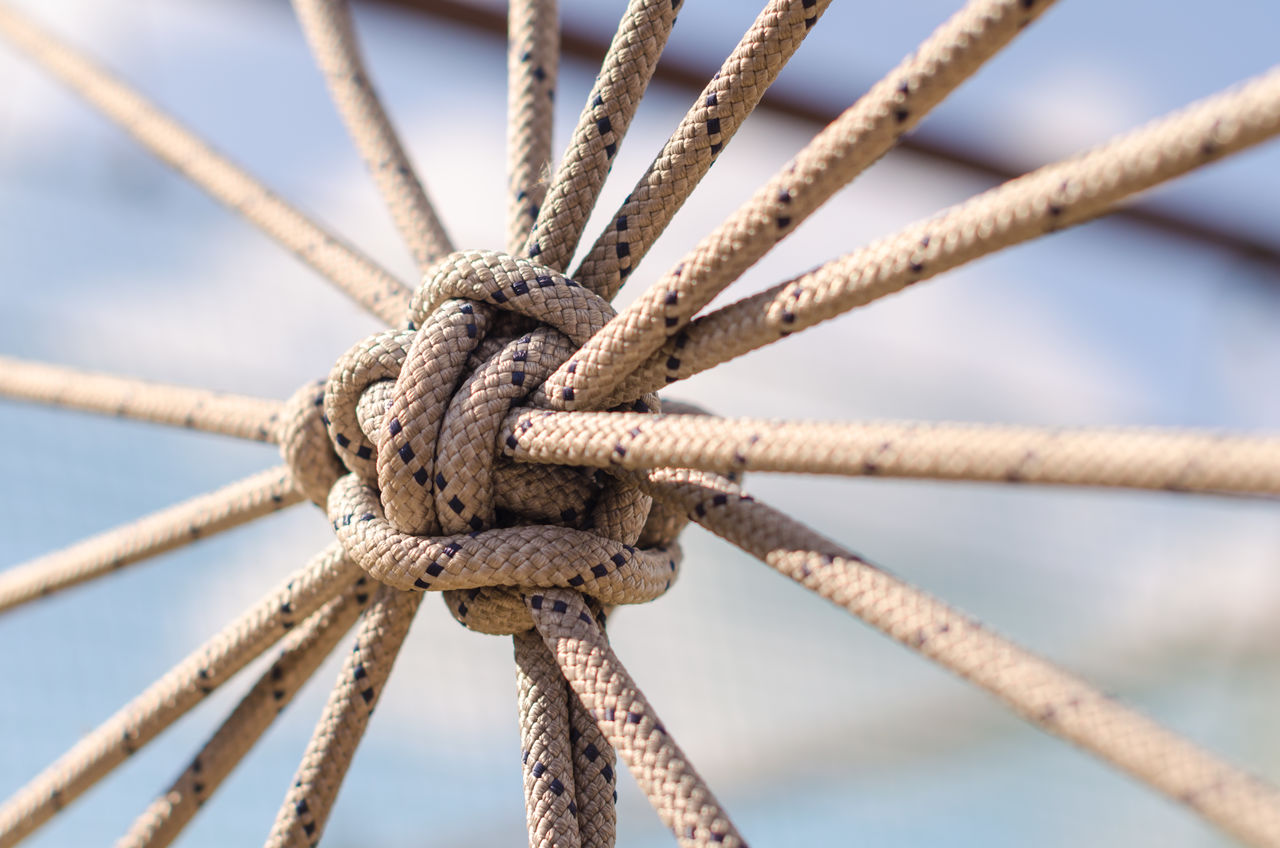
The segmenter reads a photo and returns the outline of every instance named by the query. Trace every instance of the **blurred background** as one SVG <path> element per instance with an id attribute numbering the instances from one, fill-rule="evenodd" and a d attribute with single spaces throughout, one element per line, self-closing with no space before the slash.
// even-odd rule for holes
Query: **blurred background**
<path id="1" fill-rule="evenodd" d="M 658 603 L 618 611 L 610 628 L 617 651 L 753 844 L 1220 845 L 1226 841 L 1184 810 L 1013 717 L 996 703 L 695 527 L 688 530 L 681 581 Z M 1280 272 L 1275 259 L 1107 219 L 993 256 L 679 385 L 669 392 L 732 416 L 962 420 L 1059 425 L 1162 425 L 1277 432 L 1280 414 Z M 1280 515 L 1274 502 L 1164 494 L 754 474 L 747 489 L 1252 770 L 1280 779 Z M 377 326 L 373 320 L 282 250 L 147 156 L 129 139 L 4 45 L 0 58 L 0 353 L 280 399 Z M 109 6 L 87 0 L 27 0 L 15 4 L 98 58 L 290 200 L 410 280 L 413 268 L 327 97 L 287 3 L 270 0 L 141 0 Z M 331 532 L 319 510 L 305 505 L 0 618 L 0 798 L 12 792 L 327 542 Z M 1021 171 L 1075 152 L 1265 69 L 1276 60 L 1280 7 L 1266 0 L 1170 6 L 1074 0 L 1050 11 L 923 123 L 919 137 Z M 484 846 L 525 841 L 510 641 L 465 632 L 430 598 L 418 618 L 328 826 L 325 845 Z M 0 400 L 0 567 L 15 564 L 277 463 L 273 448 Z M 457 245 L 471 249 L 502 245 L 505 46 L 493 33 L 390 4 L 356 3 L 355 12 L 374 78 Z M 853 184 L 729 290 L 733 299 L 793 275 L 990 186 L 992 176 L 920 153 L 894 152 Z M 850 103 L 961 4 L 957 1 L 834 3 L 776 87 L 794 101 L 834 113 Z M 116 837 L 177 772 L 259 672 L 253 666 L 36 835 L 32 846 L 97 845 Z M 816 128 L 799 116 L 760 111 L 749 120 L 621 295 L 633 298 L 801 148 Z M 337 670 L 327 665 L 189 828 L 185 846 L 253 844 L 265 836 Z M 1151 204 L 1250 241 L 1280 244 L 1280 146 L 1271 143 L 1148 195 Z M 655 82 L 626 139 L 586 240 L 589 245 L 693 100 L 693 90 Z M 754 4 L 687 0 L 669 44 L 672 61 L 714 69 L 754 18 Z M 620 789 L 620 845 L 673 844 L 626 774 Z M 556 100 L 557 146 L 567 142 L 595 68 L 566 57 Z M 607 43 L 624 1 L 561 0 L 565 24 Z"/>

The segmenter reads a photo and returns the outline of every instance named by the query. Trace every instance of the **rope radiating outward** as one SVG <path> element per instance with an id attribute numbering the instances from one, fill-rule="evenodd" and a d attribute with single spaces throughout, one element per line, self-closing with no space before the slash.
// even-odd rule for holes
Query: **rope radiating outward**
<path id="1" fill-rule="evenodd" d="M 419 593 L 403 592 L 384 586 L 378 590 L 358 627 L 354 646 L 339 674 L 338 680 L 310 741 L 266 843 L 267 848 L 314 845 L 319 841 L 341 784 L 423 596 Z"/>
<path id="2" fill-rule="evenodd" d="M 588 712 L 594 717 L 610 743 L 624 759 L 661 818 L 684 846 L 746 845 L 730 818 L 656 715 L 655 711 L 618 659 L 580 595 L 566 590 L 550 590 L 529 595 L 526 599 L 537 629 Z"/>
<path id="3" fill-rule="evenodd" d="M 830 0 L 771 0 L 702 92 L 581 263 L 573 278 L 607 298 L 612 298 L 709 169 L 829 5 Z"/>
<path id="4" fill-rule="evenodd" d="M 570 713 L 565 681 L 555 661 L 536 632 L 528 631 L 513 636 L 517 675 L 519 720 L 521 735 L 524 788 L 531 848 L 566 848 L 583 844 L 577 806 L 578 788 L 575 781 L 573 753 L 569 739 Z"/>
<path id="5" fill-rule="evenodd" d="M 376 315 L 390 322 L 399 321 L 410 294 L 404 284 L 365 256 L 303 215 L 140 95 L 104 70 L 29 22 L 7 6 L 0 3 L 0 34 L 106 115 L 158 157 L 221 202 L 241 214 Z"/>
<path id="6" fill-rule="evenodd" d="M 118 841 L 117 848 L 160 848 L 171 843 L 249 751 L 350 628 L 368 601 L 367 578 L 358 578 L 351 592 L 333 598 L 285 638 L 278 658 L 263 674 L 176 780 L 135 821 L 127 834 Z"/>
<path id="7" fill-rule="evenodd" d="M 374 89 L 360 53 L 347 0 L 293 0 L 293 6 L 334 101 L 369 169 L 405 242 L 409 246 L 420 272 L 424 272 L 437 260 L 453 250 L 452 245 Z"/>
<path id="8" fill-rule="evenodd" d="M 208 494 L 197 497 L 26 563 L 0 571 L 0 613 L 34 600 L 114 572 L 127 566 L 248 522 L 299 502 L 302 498 L 287 467 L 277 467 L 257 474 Z"/>
<path id="9" fill-rule="evenodd" d="M 588 218 L 665 45 L 682 0 L 630 0 L 584 108 L 568 150 L 550 186 L 525 249 L 526 255 L 553 269 L 563 271 L 577 246 Z"/>
<path id="10" fill-rule="evenodd" d="M 819 422 L 736 419 L 694 415 L 646 415 L 627 413 L 567 413 L 521 408 L 512 411 L 502 424 L 504 452 L 517 461 L 632 469 L 671 467 L 724 472 L 758 471 L 1101 486 L 1180 491 L 1280 494 L 1280 437 L 1132 429 L 1080 430 L 918 422 Z"/>
<path id="11" fill-rule="evenodd" d="M 509 253 L 518 253 L 525 244 L 546 196 L 552 156 L 553 106 L 558 74 L 559 54 L 558 12 L 556 0 L 511 0 L 508 12 L 508 58 L 507 182 L 506 245 Z"/>
<path id="12" fill-rule="evenodd" d="M 679 507 L 695 521 L 823 597 L 843 607 L 874 628 L 998 697 L 1016 712 L 1044 730 L 1072 741 L 1186 806 L 1250 844 L 1280 846 L 1280 790 L 1240 770 L 1110 698 L 1084 682 L 987 629 L 979 623 L 892 576 L 785 515 L 743 494 L 733 482 L 698 472 L 657 471 L 638 483 L 653 495 Z"/>
<path id="13" fill-rule="evenodd" d="M 1245 84 L 1197 103 L 1085 154 L 1034 171 L 859 250 L 829 262 L 794 279 L 700 317 L 644 362 L 613 397 L 613 403 L 706 369 L 997 250 L 1102 215 L 1124 198 L 1280 134 L 1280 71 L 1279 67 Z"/>
<path id="14" fill-rule="evenodd" d="M 1148 430 L 1072 430 L 913 422 L 820 422 L 726 419 L 674 402 L 661 414 L 656 389 L 988 253 L 1102 214 L 1129 195 L 1280 133 L 1280 69 L 1080 156 L 1036 171 L 758 294 L 695 318 L 725 288 L 866 168 L 1050 5 L 1051 0 L 971 0 L 619 315 L 609 304 L 815 24 L 831 0 L 770 0 L 678 125 L 571 277 L 564 274 L 673 27 L 682 0 L 630 0 L 555 176 L 548 180 L 559 45 L 557 0 L 513 0 L 509 8 L 507 253 L 454 250 L 368 77 L 346 0 L 292 0 L 334 101 L 425 281 L 415 291 L 295 210 L 110 74 L 0 5 L 0 32 L 172 166 L 285 246 L 394 328 L 357 342 L 328 373 L 282 403 L 0 358 L 0 396 L 279 444 L 285 464 L 0 574 L 0 612 L 309 498 L 326 512 L 337 541 L 79 742 L 0 807 L 0 848 L 18 843 L 278 641 L 281 652 L 175 780 L 154 799 L 118 844 L 154 848 L 174 839 L 353 626 L 356 634 L 267 839 L 269 848 L 316 845 L 426 591 L 440 592 L 450 615 L 470 630 L 513 637 L 530 848 L 612 848 L 616 838 L 616 763 L 619 756 L 682 846 L 744 846 L 743 837 L 613 651 L 604 628 L 611 606 L 659 598 L 679 575 L 679 532 L 691 519 L 912 650 L 992 694 L 1028 721 L 1093 753 L 1249 843 L 1280 847 L 1280 793 L 740 490 L 739 472 L 764 471 L 1101 486 L 1250 495 L 1280 495 L 1280 437 Z"/>
<path id="15" fill-rule="evenodd" d="M 883 155 L 900 135 L 908 130 L 1051 4 L 1046 0 L 972 0 L 934 33 L 914 52 L 813 140 L 729 218 L 699 242 L 697 246 L 548 379 L 543 393 L 563 399 L 565 409 L 589 409 L 603 405 L 615 386 L 674 334 L 714 297 L 852 179 Z"/>
<path id="16" fill-rule="evenodd" d="M 9 847 L 28 835 L 97 782 L 284 635 L 291 628 L 339 593 L 359 591 L 356 582 L 362 575 L 336 544 L 217 634 L 96 729 L 81 739 L 74 747 L 0 807 L 0 846 Z"/>
<path id="17" fill-rule="evenodd" d="M 96 373 L 69 367 L 32 362 L 0 356 L 0 396 L 120 417 L 165 424 L 263 442 L 276 442 L 281 403 L 276 401 Z"/>

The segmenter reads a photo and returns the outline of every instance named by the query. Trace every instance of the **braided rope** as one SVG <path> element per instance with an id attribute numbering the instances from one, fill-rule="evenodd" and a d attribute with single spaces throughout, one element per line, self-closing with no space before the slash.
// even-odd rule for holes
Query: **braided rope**
<path id="1" fill-rule="evenodd" d="M 524 254 L 553 269 L 562 271 L 570 260 L 626 132 L 650 80 L 682 0 L 630 0 L 584 108 L 566 154 L 552 182 L 525 247 Z"/>
<path id="2" fill-rule="evenodd" d="M 0 809 L 0 847 L 10 848 L 97 782 L 283 636 L 287 631 L 342 591 L 355 591 L 354 582 L 362 575 L 335 544 L 174 667 L 15 794 Z"/>
<path id="3" fill-rule="evenodd" d="M 44 364 L 0 356 L 0 396 L 131 419 L 154 422 L 257 441 L 275 442 L 281 405 L 276 401 L 96 373 L 69 367 Z"/>
<path id="4" fill-rule="evenodd" d="M 29 602 L 115 572 L 127 566 L 235 527 L 302 501 L 288 468 L 277 467 L 157 512 L 125 525 L 94 536 L 66 548 L 0 571 L 0 613 Z"/>
<path id="5" fill-rule="evenodd" d="M 383 586 L 377 592 L 361 620 L 352 650 L 339 673 L 339 677 L 316 727 L 266 842 L 267 848 L 316 845 L 319 841 L 341 784 L 423 596 L 419 594 L 402 592 Z"/>
<path id="6" fill-rule="evenodd" d="M 576 804 L 582 848 L 614 848 L 616 832 L 616 752 L 587 708 L 560 676 L 569 709 L 569 728 L 568 735 L 573 757 Z"/>
<path id="7" fill-rule="evenodd" d="M 770 0 L 702 92 L 581 263 L 573 277 L 580 283 L 607 298 L 613 297 L 704 176 L 828 6 L 831 0 Z"/>
<path id="8" fill-rule="evenodd" d="M 374 89 L 360 54 L 347 0 L 293 0 L 293 7 L 324 77 L 332 99 L 367 165 L 402 237 L 410 249 L 420 272 L 425 272 L 433 263 L 454 249 Z"/>
<path id="9" fill-rule="evenodd" d="M 525 799 L 531 848 L 579 848 L 581 843 L 573 753 L 569 740 L 570 710 L 565 681 L 554 659 L 535 631 L 513 634 L 514 652 L 517 668 L 518 703 Z"/>
<path id="10" fill-rule="evenodd" d="M 670 467 L 725 472 L 762 471 L 1120 487 L 1180 491 L 1280 494 L 1280 437 L 1132 429 L 1077 430 L 917 422 L 818 422 L 734 419 L 695 415 L 645 415 L 625 413 L 568 413 L 520 408 L 507 415 L 500 433 L 506 455 L 518 461 L 638 469 Z"/>
<path id="11" fill-rule="evenodd" d="M 790 280 L 698 318 L 640 365 L 611 401 L 640 394 L 714 366 L 989 253 L 1103 215 L 1124 198 L 1280 134 L 1280 67 L 1235 88 L 1210 97 L 1084 154 L 1041 169 L 979 195 L 936 216 Z"/>
<path id="12" fill-rule="evenodd" d="M 963 82 L 1050 4 L 1025 0 L 973 0 L 940 27 L 915 51 L 815 138 L 742 206 L 625 310 L 606 329 L 576 352 L 544 385 L 547 396 L 573 395 L 565 409 L 586 409 L 602 407 L 616 385 L 660 347 L 714 297 L 852 179 L 883 155 L 901 134 L 912 128 L 929 110 Z"/>
<path id="13" fill-rule="evenodd" d="M 339 543 L 135 699 L 0 808 L 0 848 L 32 831 L 303 619 L 277 659 L 179 779 L 136 822 L 124 844 L 167 844 L 347 629 L 368 598 L 368 576 L 381 581 L 268 839 L 269 846 L 315 845 L 425 590 L 442 591 L 449 612 L 471 629 L 514 636 L 531 846 L 614 844 L 614 749 L 621 753 L 662 819 L 684 845 L 743 844 L 739 834 L 607 644 L 601 606 L 652 600 L 672 584 L 680 553 L 674 538 L 690 517 L 883 632 L 997 696 L 1035 724 L 1092 751 L 1249 842 L 1280 845 L 1280 794 L 744 494 L 731 481 L 694 470 L 622 471 L 665 466 L 738 472 L 747 468 L 1272 493 L 1280 489 L 1276 439 L 1183 434 L 726 420 L 698 414 L 660 417 L 650 390 L 1006 245 L 1100 214 L 1123 196 L 1272 135 L 1280 123 L 1280 71 L 1075 160 L 1035 172 L 891 238 L 686 325 L 702 307 L 896 140 L 1048 5 L 1031 0 L 973 1 L 832 125 L 620 317 L 594 291 L 612 294 L 651 245 L 827 5 L 825 0 L 772 0 L 710 83 L 580 266 L 578 281 L 559 274 L 570 258 L 670 31 L 680 0 L 631 0 L 557 176 L 542 199 L 556 61 L 555 2 L 522 0 L 511 7 L 509 243 L 530 259 L 485 252 L 454 253 L 366 77 L 346 5 L 338 0 L 294 0 L 333 97 L 428 282 L 411 299 L 398 281 L 302 217 L 120 83 L 3 8 L 0 30 L 187 176 L 266 230 L 384 319 L 409 325 L 362 341 L 336 364 L 327 382 L 304 386 L 284 405 L 0 359 L 0 394 L 278 442 L 287 465 L 1 576 L 29 598 L 271 510 L 262 500 L 309 498 L 327 509 Z M 630 412 L 564 412 L 609 407 L 636 397 Z M 581 468 L 611 468 L 617 479 Z"/>
<path id="14" fill-rule="evenodd" d="M 348 244 L 302 214 L 107 71 L 27 21 L 7 6 L 0 5 L 0 33 L 32 59 L 112 120 L 156 156 L 232 210 L 239 213 L 357 301 L 360 305 L 387 321 L 398 321 L 409 293 L 403 283 Z"/>
<path id="15" fill-rule="evenodd" d="M 117 844 L 116 848 L 160 848 L 171 843 L 245 756 L 351 627 L 367 603 L 369 595 L 361 590 L 368 579 L 360 577 L 355 584 L 355 591 L 334 597 L 285 638 L 278 658 L 260 677 L 223 723 L 194 757 L 184 772 L 148 806 Z"/>
<path id="16" fill-rule="evenodd" d="M 640 474 L 632 478 L 655 497 L 665 499 L 701 525 L 819 595 L 843 607 L 880 632 L 996 696 L 1025 719 L 1044 730 L 1081 746 L 1252 845 L 1280 845 L 1280 790 L 1214 756 L 935 599 L 897 579 L 789 517 L 747 496 L 733 482 L 695 472 L 659 472 L 642 481 Z"/>
<path id="17" fill-rule="evenodd" d="M 517 253 L 525 245 L 545 199 L 552 155 L 553 103 L 558 74 L 559 52 L 559 32 L 556 0 L 512 0 L 508 12 L 508 70 L 507 185 L 506 246 L 509 253 Z"/>
<path id="18" fill-rule="evenodd" d="M 722 807 L 688 760 L 610 647 L 603 632 L 579 594 L 564 590 L 551 590 L 530 595 L 525 599 L 541 636 L 569 682 L 610 743 L 619 752 L 664 823 L 684 846 L 742 846 L 746 844 Z"/>

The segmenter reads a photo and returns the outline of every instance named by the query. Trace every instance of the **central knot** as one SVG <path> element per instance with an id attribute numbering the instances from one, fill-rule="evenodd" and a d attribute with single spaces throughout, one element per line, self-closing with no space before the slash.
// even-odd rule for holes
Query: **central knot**
<path id="1" fill-rule="evenodd" d="M 615 314 L 609 303 L 567 277 L 533 262 L 493 252 L 460 252 L 439 263 L 413 298 L 407 329 L 384 332 L 361 341 L 337 361 L 324 388 L 306 387 L 294 397 L 281 442 L 302 488 L 318 503 L 325 492 L 330 520 L 347 554 L 377 580 L 399 589 L 444 591 L 449 608 L 462 624 L 485 632 L 516 633 L 532 626 L 521 592 L 529 588 L 575 588 L 607 606 L 648 601 L 662 594 L 675 577 L 679 554 L 669 516 L 650 516 L 651 500 L 634 486 L 603 473 L 576 468 L 515 463 L 502 457 L 501 424 L 513 406 L 532 403 L 555 408 L 561 400 L 536 392 L 549 375 Z M 657 401 L 650 396 L 630 410 L 656 411 Z M 332 447 L 316 443 L 324 435 Z"/>

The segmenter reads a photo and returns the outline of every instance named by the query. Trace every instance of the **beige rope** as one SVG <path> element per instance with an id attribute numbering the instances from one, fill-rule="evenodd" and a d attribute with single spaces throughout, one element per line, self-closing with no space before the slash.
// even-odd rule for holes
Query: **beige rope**
<path id="1" fill-rule="evenodd" d="M 896 140 L 1048 4 L 1029 0 L 973 1 L 831 126 L 621 317 L 580 282 L 562 276 L 672 25 L 680 0 L 631 0 L 549 195 L 539 203 L 541 169 L 550 156 L 547 98 L 554 84 L 554 3 L 523 0 L 512 7 L 512 246 L 536 218 L 522 250 L 537 263 L 492 253 L 454 253 L 441 260 L 410 304 L 402 284 L 301 216 L 127 88 L 2 8 L 0 29 L 185 174 L 269 232 L 386 320 L 409 327 L 368 338 L 339 361 L 326 384 L 303 386 L 285 406 L 27 364 L 0 361 L 0 393 L 279 442 L 295 486 L 327 509 L 340 543 L 176 667 L 0 808 L 0 848 L 32 831 L 294 626 L 307 621 L 185 774 L 140 819 L 125 844 L 166 843 L 249 747 L 335 641 L 367 596 L 366 575 L 382 580 L 272 830 L 269 845 L 315 845 L 425 589 L 443 591 L 449 611 L 470 628 L 516 638 L 531 845 L 612 845 L 615 745 L 667 825 L 685 845 L 741 844 L 741 837 L 608 646 L 596 600 L 609 604 L 645 601 L 667 590 L 677 571 L 676 535 L 688 515 L 891 636 L 991 692 L 1037 724 L 1107 759 L 1248 841 L 1280 845 L 1280 795 L 739 491 L 732 482 L 696 471 L 621 471 L 675 463 L 736 471 L 753 467 L 845 473 L 889 473 L 1237 491 L 1275 491 L 1276 440 L 925 425 L 833 425 L 661 417 L 644 391 L 1002 246 L 1095 215 L 1118 198 L 1276 131 L 1276 73 L 1168 130 L 1029 176 L 872 248 L 843 258 L 685 328 L 695 313 Z M 581 268 L 593 287 L 611 292 L 642 256 L 825 6 L 824 0 L 773 0 L 696 103 Z M 447 241 L 366 78 L 346 7 L 335 0 L 295 0 L 331 91 L 421 267 L 448 250 Z M 511 464 L 497 450 L 516 457 L 613 468 L 621 477 Z M 110 544 L 161 545 L 163 532 L 198 535 L 170 522 Z M 250 507 L 232 497 L 192 514 L 209 532 L 221 513 Z M 107 561 L 103 551 L 64 569 L 66 584 Z M 634 413 L 563 414 L 634 398 Z M 667 501 L 651 510 L 647 491 Z"/>
<path id="2" fill-rule="evenodd" d="M 616 838 L 616 752 L 586 707 L 561 677 L 561 682 L 569 708 L 569 740 L 572 750 L 574 766 L 574 785 L 581 842 L 583 848 L 613 848 Z"/>
<path id="3" fill-rule="evenodd" d="M 69 367 L 45 364 L 0 356 L 0 396 L 145 421 L 155 422 L 258 441 L 274 442 L 281 405 L 275 401 L 96 373 Z"/>
<path id="4" fill-rule="evenodd" d="M 68 547 L 0 572 L 0 613 L 37 599 L 117 571 L 124 567 L 251 521 L 298 502 L 302 499 L 287 468 L 276 467 L 84 540 Z"/>
<path id="5" fill-rule="evenodd" d="M 655 530 L 643 550 L 634 546 L 645 530 L 649 499 L 630 485 L 605 485 L 592 479 L 587 490 L 564 484 L 563 472 L 500 474 L 495 467 L 495 436 L 505 414 L 613 314 L 607 303 L 546 266 L 496 253 L 453 254 L 439 264 L 411 307 L 408 329 L 375 334 L 340 358 L 323 389 L 305 385 L 287 402 L 279 437 L 294 474 L 313 499 L 326 491 L 329 514 L 344 550 L 390 594 L 367 615 L 368 639 L 382 650 L 399 641 L 423 590 L 444 591 L 449 609 L 465 625 L 486 632 L 517 634 L 533 626 L 519 595 L 504 587 L 578 587 L 609 603 L 632 603 L 665 592 L 675 577 L 678 549 Z M 297 844 L 318 838 L 366 721 L 352 681 L 366 679 L 350 664 L 334 692 L 274 829 L 271 845 Z M 582 829 L 586 845 L 606 845 L 612 842 L 612 768 L 600 745 L 574 747 L 582 738 L 601 739 L 580 729 L 586 721 L 562 700 L 558 723 L 527 727 L 539 751 L 550 750 L 546 732 L 558 732 L 562 766 L 574 765 L 561 784 L 556 834 Z M 503 336 L 495 306 L 544 324 L 519 338 Z M 544 790 L 533 788 L 530 822 L 536 832 L 545 817 L 537 807 Z M 584 791 L 581 809 L 574 798 L 579 772 Z M 569 508 L 558 505 L 582 492 Z"/>
<path id="6" fill-rule="evenodd" d="M 742 493 L 732 482 L 699 472 L 657 472 L 644 481 L 633 471 L 633 478 L 655 497 L 681 507 L 690 518 L 794 580 L 849 611 L 879 631 L 995 695 L 1031 723 L 1084 748 L 1182 804 L 1249 844 L 1280 846 L 1280 792 L 1165 729 L 1048 662 L 988 630 L 979 623 L 888 574 L 790 518 Z"/>
<path id="7" fill-rule="evenodd" d="M 357 630 L 353 651 L 349 654 L 310 741 L 266 843 L 267 848 L 314 846 L 319 842 L 341 784 L 423 596 L 418 593 L 399 592 L 384 586 L 377 591 Z"/>
<path id="8" fill-rule="evenodd" d="M 356 591 L 333 598 L 284 639 L 279 657 L 263 674 L 176 780 L 135 821 L 126 835 L 117 842 L 117 848 L 160 848 L 171 843 L 251 749 L 274 720 L 280 714 L 353 624 L 368 600 L 366 577 L 356 582 Z"/>
<path id="9" fill-rule="evenodd" d="M 1104 214 L 1126 197 L 1280 133 L 1280 66 L 1246 84 L 1204 100 L 1080 156 L 1034 171 L 857 251 L 827 263 L 794 279 L 700 317 L 642 364 L 610 402 L 651 391 L 658 386 L 691 375 L 989 253 Z"/>
<path id="10" fill-rule="evenodd" d="M 383 333 L 359 343 L 336 364 L 323 397 L 330 438 L 352 473 L 336 481 L 328 498 L 329 516 L 345 549 L 375 578 L 398 589 L 463 590 L 493 586 L 566 586 L 583 589 L 606 603 L 635 603 L 657 596 L 669 586 L 679 554 L 676 546 L 660 543 L 646 549 L 634 548 L 648 510 L 629 489 L 595 489 L 594 507 L 582 502 L 558 515 L 529 515 L 534 523 L 494 528 L 499 512 L 520 513 L 511 495 L 496 488 L 505 479 L 492 473 L 498 427 L 510 406 L 524 397 L 573 348 L 607 321 L 612 311 L 606 302 L 544 266 L 500 254 L 471 252 L 451 255 L 415 299 L 410 318 L 417 331 Z M 546 322 L 543 327 L 500 346 L 491 358 L 464 374 L 469 358 L 484 340 L 492 322 L 489 304 Z M 547 490 L 561 486 L 557 477 L 535 490 L 534 507 Z M 365 396 L 375 398 L 364 420 L 357 409 Z M 376 392 L 395 380 L 391 397 Z"/>
<path id="11" fill-rule="evenodd" d="M 553 103 L 557 81 L 559 54 L 559 26 L 556 0 L 511 0 L 508 12 L 508 81 L 506 246 L 510 253 L 517 253 L 524 247 L 545 199 L 552 155 Z"/>
<path id="12" fill-rule="evenodd" d="M 92 62 L 38 28 L 7 6 L 0 5 L 0 33 L 34 60 L 111 119 L 163 161 L 230 208 L 238 212 L 368 309 L 388 322 L 399 322 L 409 295 L 404 284 L 349 245 L 311 221 L 126 85 Z"/>
<path id="13" fill-rule="evenodd" d="M 693 415 L 646 415 L 630 413 L 566 413 L 518 408 L 507 415 L 500 436 L 506 455 L 518 461 L 635 469 L 670 467 L 724 472 L 761 471 L 1100 486 L 1188 491 L 1280 494 L 1280 437 L 1133 429 L 1070 430 L 972 424 L 939 424 L 924 422 L 834 422 L 733 419 Z"/>
<path id="14" fill-rule="evenodd" d="M 564 409 L 600 408 L 613 389 L 722 290 L 835 193 L 886 152 L 898 138 L 1009 41 L 1050 4 L 1044 0 L 973 0 L 944 24 L 897 67 L 815 138 L 742 206 L 579 351 L 547 381 L 543 393 L 548 397 L 574 394 Z"/>
<path id="15" fill-rule="evenodd" d="M 555 661 L 535 631 L 513 635 L 517 671 L 519 722 L 521 733 L 523 775 L 530 848 L 578 848 L 582 843 L 577 813 L 574 759 L 569 739 L 569 703 L 565 681 Z"/>
<path id="16" fill-rule="evenodd" d="M 28 835 L 188 711 L 242 667 L 262 653 L 299 622 L 343 590 L 354 591 L 354 582 L 362 575 L 335 544 L 164 675 L 15 794 L 0 809 L 0 848 L 7 848 Z"/>
<path id="17" fill-rule="evenodd" d="M 363 62 L 347 0 L 293 0 L 293 7 L 324 77 L 331 96 L 374 179 L 405 242 L 409 247 L 420 272 L 424 273 L 433 263 L 454 249 L 382 105 Z M 389 320 L 397 323 L 398 317 L 393 315 Z"/>
<path id="18" fill-rule="evenodd" d="M 525 599 L 540 634 L 559 664 L 564 675 L 611 744 L 617 749 L 664 823 L 684 846 L 746 845 L 727 814 L 660 721 L 656 713 L 614 653 L 579 593 L 563 590 L 550 590 L 529 595 Z"/>
<path id="19" fill-rule="evenodd" d="M 564 269 L 572 257 L 597 197 L 654 70 L 682 0 L 630 0 L 584 108 L 569 147 L 541 207 L 524 252 L 529 257 L 556 271 Z"/>
<path id="20" fill-rule="evenodd" d="M 764 94 L 829 4 L 831 0 L 770 0 L 700 95 L 582 262 L 573 276 L 579 283 L 611 299 L 663 231 Z"/>

